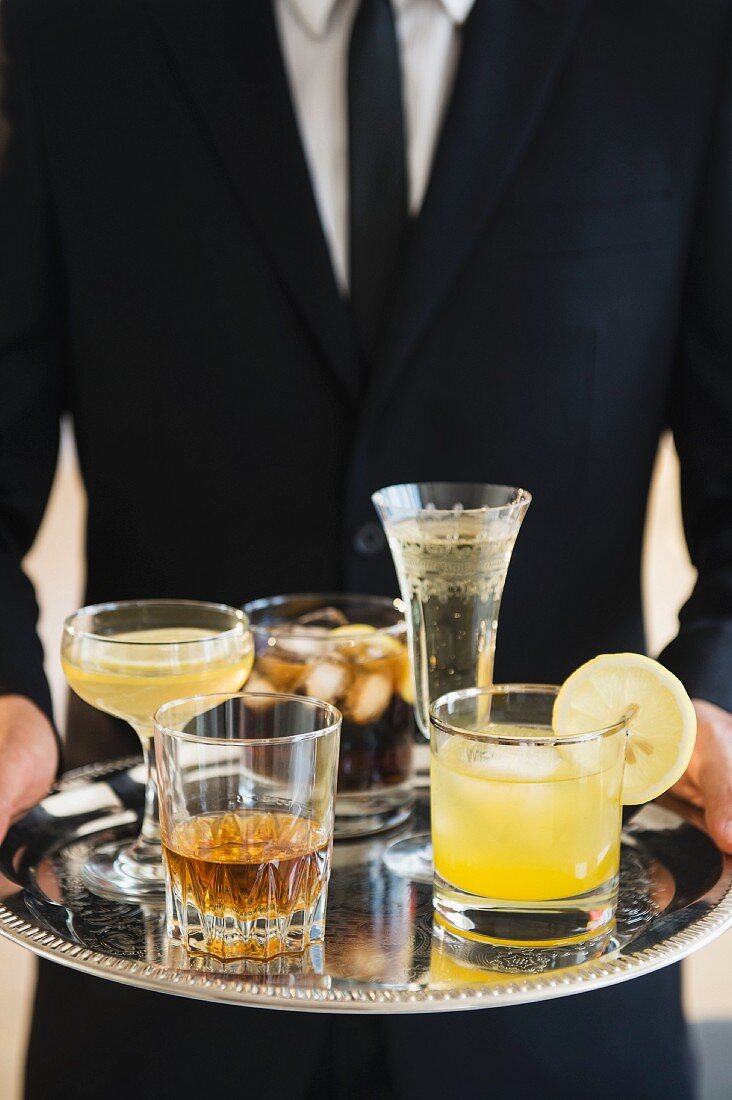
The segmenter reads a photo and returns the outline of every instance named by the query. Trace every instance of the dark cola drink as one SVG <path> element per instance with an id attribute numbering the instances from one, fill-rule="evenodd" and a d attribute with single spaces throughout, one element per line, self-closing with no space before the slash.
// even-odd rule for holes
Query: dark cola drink
<path id="1" fill-rule="evenodd" d="M 412 677 L 407 646 L 406 628 L 399 600 L 364 596 L 295 596 L 256 601 L 246 607 L 256 644 L 255 666 L 246 686 L 246 691 L 273 691 L 312 697 L 336 705 L 343 715 L 340 747 L 335 837 L 359 836 L 389 828 L 406 819 L 414 803 L 412 785 L 414 725 Z"/>

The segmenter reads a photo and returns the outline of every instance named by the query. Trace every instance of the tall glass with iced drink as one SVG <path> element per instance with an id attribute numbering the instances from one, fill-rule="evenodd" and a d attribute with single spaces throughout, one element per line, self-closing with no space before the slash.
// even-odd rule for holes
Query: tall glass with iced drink
<path id="1" fill-rule="evenodd" d="M 247 688 L 252 691 L 291 693 L 321 700 L 337 707 L 343 714 L 335 812 L 335 836 L 341 838 L 370 834 L 394 826 L 406 819 L 415 801 L 412 786 L 414 726 L 412 684 L 407 645 L 407 630 L 400 600 L 358 595 L 315 594 L 284 596 L 254 601 L 246 606 L 255 642 L 255 666 Z"/>

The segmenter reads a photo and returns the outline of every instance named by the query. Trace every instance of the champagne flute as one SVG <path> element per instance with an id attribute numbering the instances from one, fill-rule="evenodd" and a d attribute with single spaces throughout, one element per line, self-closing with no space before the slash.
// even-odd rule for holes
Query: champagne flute
<path id="1" fill-rule="evenodd" d="M 429 739 L 429 705 L 449 691 L 491 685 L 500 604 L 514 544 L 531 499 L 529 492 L 515 487 L 475 483 L 415 483 L 386 487 L 371 497 L 385 529 L 396 568 L 407 619 L 409 645 L 415 689 L 415 716 L 423 735 Z M 429 835 L 425 833 L 394 842 L 384 855 L 388 867 L 396 873 L 426 881 L 432 881 L 432 853 Z"/>
<path id="2" fill-rule="evenodd" d="M 175 698 L 197 694 L 236 691 L 243 686 L 253 666 L 254 648 L 246 615 L 240 610 L 220 604 L 180 600 L 141 600 L 100 604 L 81 608 L 64 623 L 61 652 L 63 669 L 71 689 L 91 706 L 130 723 L 141 740 L 145 773 L 145 809 L 140 834 L 134 842 L 116 841 L 92 850 L 82 870 L 87 888 L 103 896 L 128 901 L 163 897 L 165 887 L 158 816 L 154 755 L 152 750 L 153 716 L 160 705 Z"/>

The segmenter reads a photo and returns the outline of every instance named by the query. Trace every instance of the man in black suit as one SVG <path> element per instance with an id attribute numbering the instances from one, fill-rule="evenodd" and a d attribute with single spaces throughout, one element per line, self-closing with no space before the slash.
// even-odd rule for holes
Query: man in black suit
<path id="1" fill-rule="evenodd" d="M 715 840 L 732 850 L 732 371 L 732 107 L 729 0 L 394 0 L 215 0 L 1 0 L 6 66 L 4 151 L 0 187 L 0 724 L 0 828 L 47 790 L 58 759 L 35 625 L 36 603 L 19 565 L 40 523 L 55 465 L 59 414 L 71 411 L 88 497 L 88 600 L 182 595 L 230 602 L 288 590 L 394 591 L 396 578 L 368 498 L 382 484 L 426 478 L 506 482 L 530 487 L 536 499 L 518 542 L 504 601 L 496 677 L 556 682 L 596 652 L 643 649 L 638 567 L 648 484 L 660 431 L 671 425 L 681 457 L 686 534 L 700 577 L 664 659 L 695 697 L 700 726 L 696 755 L 679 791 L 703 806 Z M 244 1084 L 269 1096 L 515 1096 L 519 1090 L 549 1097 L 688 1097 L 693 1092 L 675 968 L 617 988 L 539 1006 L 431 1017 L 337 1021 L 214 1007 L 126 989 L 42 966 L 27 1085 L 29 1097 L 210 1094 Z M 89 741 L 87 715 L 69 730 L 68 761 L 119 750 L 110 740 Z"/>

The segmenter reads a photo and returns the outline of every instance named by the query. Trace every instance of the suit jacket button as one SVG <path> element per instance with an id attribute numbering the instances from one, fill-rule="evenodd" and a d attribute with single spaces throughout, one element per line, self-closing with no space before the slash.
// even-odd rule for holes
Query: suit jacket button
<path id="1" fill-rule="evenodd" d="M 381 525 L 374 521 L 367 521 L 357 531 L 353 540 L 354 549 L 358 554 L 366 557 L 375 555 L 383 550 L 386 544 L 385 536 Z"/>

